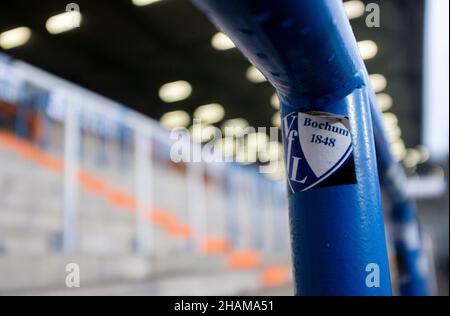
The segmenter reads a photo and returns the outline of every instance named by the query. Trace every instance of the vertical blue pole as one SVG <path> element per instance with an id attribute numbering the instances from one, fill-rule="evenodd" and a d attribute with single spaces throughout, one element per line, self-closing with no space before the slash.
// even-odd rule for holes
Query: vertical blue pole
<path id="1" fill-rule="evenodd" d="M 314 295 L 391 295 L 391 287 L 379 188 L 369 104 L 364 86 L 356 90 L 346 98 L 334 101 L 320 107 L 320 111 L 348 118 L 351 133 L 352 153 L 348 158 L 349 163 L 345 163 L 324 181 L 309 189 L 303 185 L 297 186 L 291 181 L 289 204 L 294 271 L 297 294 Z M 311 157 L 299 147 L 300 152 L 289 151 L 289 133 L 296 132 L 301 136 L 302 130 L 299 126 L 304 122 L 295 122 L 291 129 L 287 130 L 290 115 L 318 110 L 312 104 L 300 107 L 282 99 L 283 134 L 287 161 L 291 161 L 291 166 L 287 168 L 289 178 L 303 180 L 302 170 L 307 178 L 315 176 L 308 173 L 307 166 L 294 175 L 292 166 L 298 152 L 304 159 L 320 159 L 320 157 Z M 354 180 L 344 180 L 354 171 Z"/>

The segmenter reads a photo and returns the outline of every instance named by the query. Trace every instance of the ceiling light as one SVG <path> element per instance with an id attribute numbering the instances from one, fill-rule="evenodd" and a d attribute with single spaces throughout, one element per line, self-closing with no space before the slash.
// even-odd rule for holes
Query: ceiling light
<path id="1" fill-rule="evenodd" d="M 382 91 L 386 88 L 387 84 L 387 81 L 385 77 L 381 74 L 373 74 L 369 75 L 369 80 L 372 87 L 375 93 L 377 93 Z"/>
<path id="2" fill-rule="evenodd" d="M 423 145 L 417 145 L 416 148 L 417 150 L 420 154 L 420 158 L 419 163 L 423 163 L 427 161 L 428 160 L 430 155 L 427 147 Z"/>
<path id="3" fill-rule="evenodd" d="M 222 120 L 225 114 L 225 111 L 222 105 L 215 103 L 211 103 L 213 104 L 208 104 L 200 106 L 195 110 L 194 114 L 194 118 L 210 124 L 218 122 Z"/>
<path id="4" fill-rule="evenodd" d="M 211 42 L 212 47 L 218 50 L 227 50 L 235 47 L 234 43 L 231 40 L 228 36 L 221 32 L 218 32 L 212 37 Z"/>
<path id="5" fill-rule="evenodd" d="M 236 162 L 243 164 L 248 164 L 255 163 L 257 160 L 257 156 L 256 151 L 248 150 L 250 149 L 246 146 L 243 145 L 239 147 L 236 153 L 236 157 L 235 158 Z"/>
<path id="6" fill-rule="evenodd" d="M 377 103 L 380 110 L 381 111 L 383 112 L 388 110 L 392 107 L 393 101 L 390 95 L 385 93 L 380 93 L 376 95 Z"/>
<path id="7" fill-rule="evenodd" d="M 364 60 L 367 60 L 372 58 L 375 57 L 378 51 L 378 47 L 377 47 L 376 43 L 370 40 L 369 40 L 358 41 L 358 45 L 360 52 L 361 55 Z"/>
<path id="8" fill-rule="evenodd" d="M 69 11 L 50 17 L 46 22 L 46 28 L 49 33 L 53 34 L 57 34 L 65 32 L 80 26 L 82 18 L 80 11 Z"/>
<path id="9" fill-rule="evenodd" d="M 190 131 L 192 139 L 197 142 L 205 142 L 210 140 L 214 138 L 218 129 L 217 127 L 210 125 L 194 124 L 196 125 L 191 126 Z"/>
<path id="10" fill-rule="evenodd" d="M 399 139 L 398 140 L 392 143 L 390 147 L 393 154 L 396 160 L 397 159 L 399 161 L 403 159 L 406 155 L 406 149 L 403 140 Z"/>
<path id="11" fill-rule="evenodd" d="M 398 123 L 398 119 L 396 115 L 392 113 L 388 112 L 386 112 L 382 114 L 383 123 L 385 124 L 386 128 L 393 127 L 391 126 L 396 126 Z"/>
<path id="12" fill-rule="evenodd" d="M 5 50 L 20 46 L 26 43 L 29 39 L 31 35 L 31 30 L 27 27 L 19 27 L 1 33 L 0 36 L 0 47 Z"/>
<path id="13" fill-rule="evenodd" d="M 178 81 L 167 83 L 161 86 L 159 90 L 159 95 L 160 99 L 167 103 L 175 102 L 178 101 L 183 100 L 190 96 L 192 89 L 191 85 L 186 81 L 182 80 Z"/>
<path id="14" fill-rule="evenodd" d="M 157 2 L 162 1 L 160 0 L 132 0 L 132 3 L 137 6 L 144 6 Z"/>
<path id="15" fill-rule="evenodd" d="M 224 157 L 233 156 L 235 152 L 235 139 L 232 137 L 225 137 L 217 141 L 215 149 L 216 148 Z"/>
<path id="16" fill-rule="evenodd" d="M 396 141 L 401 137 L 402 133 L 402 132 L 399 126 L 397 125 L 387 128 L 386 129 L 386 133 L 389 143 L 392 143 Z"/>
<path id="17" fill-rule="evenodd" d="M 277 111 L 272 117 L 272 125 L 276 127 L 277 127 L 281 126 L 281 122 L 280 111 Z"/>
<path id="18" fill-rule="evenodd" d="M 280 102 L 278 97 L 276 93 L 274 93 L 271 97 L 270 102 L 273 108 L 277 109 L 278 111 L 280 108 Z"/>
<path id="19" fill-rule="evenodd" d="M 365 5 L 361 1 L 355 0 L 350 0 L 352 1 L 347 1 L 343 3 L 345 12 L 348 18 L 350 19 L 354 19 L 360 17 L 364 15 L 365 9 Z"/>
<path id="20" fill-rule="evenodd" d="M 403 165 L 407 168 L 412 168 L 416 166 L 417 166 L 421 159 L 421 155 L 419 151 L 416 149 L 407 149 L 405 157 L 403 159 Z"/>
<path id="21" fill-rule="evenodd" d="M 222 130 L 226 136 L 228 136 L 233 137 L 231 136 L 239 137 L 243 135 L 245 131 L 245 130 L 249 125 L 248 121 L 242 118 L 234 118 L 236 119 L 231 119 L 224 121 L 224 122 L 221 127 L 222 127 Z"/>
<path id="22" fill-rule="evenodd" d="M 247 145 L 250 150 L 251 151 L 255 151 L 255 152 L 263 150 L 263 152 L 266 148 L 269 141 L 269 138 L 266 133 L 260 132 L 257 132 L 247 135 Z"/>
<path id="23" fill-rule="evenodd" d="M 264 76 L 255 66 L 252 65 L 247 69 L 246 74 L 246 78 L 250 81 L 254 83 L 258 83 L 265 82 L 266 80 L 266 78 Z"/>
<path id="24" fill-rule="evenodd" d="M 190 118 L 189 114 L 184 111 L 180 110 L 176 110 L 178 111 L 173 111 L 165 113 L 161 118 L 160 120 L 160 124 L 164 127 L 168 129 L 171 129 L 179 127 L 186 127 L 188 124 L 189 126 Z"/>

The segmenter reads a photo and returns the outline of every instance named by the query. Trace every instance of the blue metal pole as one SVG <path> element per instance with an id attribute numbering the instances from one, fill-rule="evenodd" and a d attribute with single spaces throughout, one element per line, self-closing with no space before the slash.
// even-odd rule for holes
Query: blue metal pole
<path id="1" fill-rule="evenodd" d="M 365 69 L 359 54 L 355 40 L 340 0 L 193 0 L 216 25 L 231 38 L 236 45 L 276 88 L 282 105 L 282 132 L 285 146 L 288 182 L 290 191 L 289 202 L 296 293 L 304 295 L 391 295 L 391 290 L 372 128 L 369 97 L 365 83 Z"/>
<path id="2" fill-rule="evenodd" d="M 410 296 L 420 296 L 429 295 L 427 280 L 427 259 L 425 255 L 422 243 L 422 238 L 418 222 L 416 216 L 415 205 L 411 202 L 406 200 L 401 203 L 395 203 L 390 213 L 393 229 L 393 236 L 396 255 L 396 259 L 398 263 L 398 277 L 399 291 L 401 295 Z"/>
<path id="3" fill-rule="evenodd" d="M 392 223 L 391 233 L 393 237 L 398 267 L 398 277 L 399 291 L 400 295 L 415 296 L 430 295 L 429 282 L 428 278 L 429 274 L 424 267 L 423 263 L 425 259 L 424 248 L 422 241 L 419 222 L 415 205 L 408 196 L 406 190 L 406 176 L 402 168 L 392 155 L 389 149 L 389 143 L 384 133 L 381 116 L 377 108 L 375 94 L 370 91 L 369 98 L 370 96 L 373 126 L 377 151 L 377 159 L 380 179 L 392 205 L 388 213 Z"/>

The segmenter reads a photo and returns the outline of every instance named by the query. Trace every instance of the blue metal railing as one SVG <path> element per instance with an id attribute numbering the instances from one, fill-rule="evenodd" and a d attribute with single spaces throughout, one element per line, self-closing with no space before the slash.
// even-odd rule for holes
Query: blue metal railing
<path id="1" fill-rule="evenodd" d="M 397 256 L 402 260 L 401 294 L 426 294 L 425 280 L 419 270 L 420 245 L 410 249 L 404 227 L 417 221 L 412 205 L 403 192 L 404 178 L 401 168 L 392 156 L 382 127 L 373 92 L 369 86 L 367 72 L 358 50 L 357 44 L 340 0 L 192 0 L 222 32 L 227 34 L 244 54 L 264 75 L 276 89 L 282 106 L 282 131 L 286 157 L 287 177 L 290 193 L 289 200 L 294 272 L 297 294 L 308 295 L 391 295 L 391 285 L 380 196 L 379 174 L 383 185 L 394 204 L 390 217 L 394 220 Z"/>

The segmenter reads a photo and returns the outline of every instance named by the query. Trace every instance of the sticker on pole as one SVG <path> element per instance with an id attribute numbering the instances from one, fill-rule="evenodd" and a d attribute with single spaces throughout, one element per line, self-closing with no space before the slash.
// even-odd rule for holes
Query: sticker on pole
<path id="1" fill-rule="evenodd" d="M 350 125 L 347 117 L 325 112 L 312 111 L 307 113 L 297 112 L 291 113 L 284 117 L 282 126 L 286 158 L 286 167 L 290 194 L 301 191 L 306 191 L 313 188 L 351 184 L 356 183 L 352 141 Z"/>

